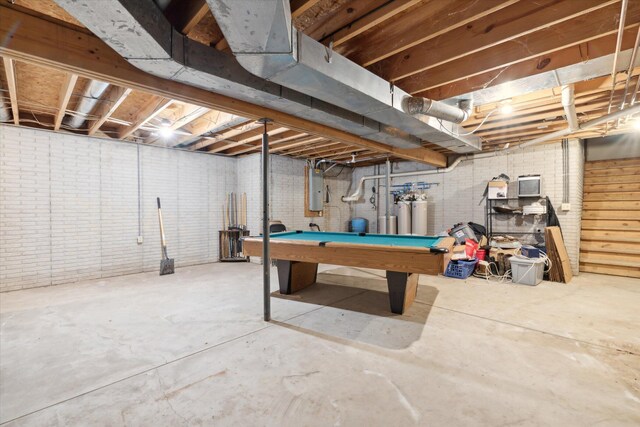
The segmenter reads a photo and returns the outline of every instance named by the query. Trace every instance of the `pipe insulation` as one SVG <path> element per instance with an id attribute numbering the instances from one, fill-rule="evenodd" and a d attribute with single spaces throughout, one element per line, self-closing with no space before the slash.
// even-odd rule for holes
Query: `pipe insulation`
<path id="1" fill-rule="evenodd" d="M 561 91 L 561 101 L 565 114 L 569 129 L 573 132 L 579 130 L 579 123 L 576 109 L 575 104 L 575 96 L 574 87 L 572 84 L 562 86 Z"/>
<path id="2" fill-rule="evenodd" d="M 64 121 L 65 124 L 75 129 L 79 128 L 87 119 L 87 117 L 99 101 L 101 96 L 109 86 L 109 84 L 101 81 L 93 80 L 87 86 L 78 105 L 75 110 L 75 114 L 67 116 Z"/>

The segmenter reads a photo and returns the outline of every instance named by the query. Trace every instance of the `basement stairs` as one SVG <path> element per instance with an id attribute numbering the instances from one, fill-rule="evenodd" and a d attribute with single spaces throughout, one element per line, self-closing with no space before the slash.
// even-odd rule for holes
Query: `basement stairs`
<path id="1" fill-rule="evenodd" d="M 585 162 L 584 191 L 580 253 L 580 271 L 640 278 L 640 158 Z"/>

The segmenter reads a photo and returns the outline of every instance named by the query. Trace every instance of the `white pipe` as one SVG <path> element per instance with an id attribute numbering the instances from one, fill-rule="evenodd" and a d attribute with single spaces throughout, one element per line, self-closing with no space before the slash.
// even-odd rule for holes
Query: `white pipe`
<path id="1" fill-rule="evenodd" d="M 626 17 L 627 8 L 628 4 L 628 0 L 622 0 L 619 25 L 614 58 L 612 71 L 611 75 L 612 81 L 611 91 L 607 113 L 611 113 L 613 98 L 615 90 L 616 82 L 617 66 L 618 56 L 621 49 L 623 35 Z"/>
<path id="2" fill-rule="evenodd" d="M 405 172 L 390 174 L 390 178 L 404 177 L 409 176 L 418 176 L 442 173 L 447 173 L 455 169 L 461 161 L 476 158 L 487 157 L 494 154 L 492 151 L 491 153 L 484 153 L 471 156 L 462 156 L 458 158 L 449 166 L 445 168 L 439 168 L 430 170 Z M 351 202 L 358 201 L 364 194 L 364 182 L 368 180 L 379 179 L 385 178 L 387 175 L 377 175 L 365 176 L 361 178 L 355 192 L 349 196 L 344 196 L 341 198 L 343 202 Z"/>
<path id="3" fill-rule="evenodd" d="M 574 85 L 566 85 L 562 86 L 561 99 L 562 105 L 564 109 L 569 128 L 572 131 L 577 131 L 579 128 L 579 123 L 576 109 L 575 104 L 575 100 Z"/>
<path id="4" fill-rule="evenodd" d="M 515 147 L 502 149 L 499 152 L 509 153 L 518 149 L 523 149 L 552 139 L 559 138 L 569 135 L 577 130 L 586 130 L 613 120 L 638 113 L 640 113 L 640 104 L 636 104 L 624 110 L 620 110 L 615 112 L 579 125 L 578 129 L 572 130 L 568 128 L 547 134 L 540 137 L 521 144 Z M 390 175 L 391 178 L 411 176 L 419 176 L 451 172 L 463 161 L 495 156 L 496 152 L 483 152 L 485 153 L 474 154 L 458 157 L 451 165 L 446 168 L 439 168 L 430 170 L 395 173 Z M 355 192 L 349 196 L 344 196 L 341 198 L 343 202 L 354 202 L 359 200 L 364 194 L 364 182 L 367 180 L 384 178 L 386 175 L 374 175 L 361 177 Z"/>
<path id="5" fill-rule="evenodd" d="M 624 91 L 620 107 L 620 109 L 624 109 L 628 92 L 630 82 L 632 77 L 635 61 L 637 54 L 638 49 L 640 45 L 640 28 L 639 26 L 637 33 L 635 42 L 634 47 L 632 51 L 631 57 L 627 71 L 627 76 L 624 88 Z M 637 92 L 637 84 L 636 87 L 636 93 L 633 94 L 632 101 L 635 97 Z"/>
<path id="6" fill-rule="evenodd" d="M 620 110 L 593 120 L 580 124 L 578 130 L 586 130 L 591 128 L 623 117 L 632 115 L 640 112 L 640 103 L 624 110 Z M 513 151 L 517 149 L 521 149 L 550 140 L 565 137 L 575 132 L 568 128 L 550 133 L 508 149 L 507 151 Z"/>

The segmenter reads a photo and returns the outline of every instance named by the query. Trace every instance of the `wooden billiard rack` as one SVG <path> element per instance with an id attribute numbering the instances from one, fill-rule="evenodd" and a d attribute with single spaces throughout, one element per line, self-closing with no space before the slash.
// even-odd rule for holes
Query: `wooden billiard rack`
<path id="1" fill-rule="evenodd" d="M 386 270 L 391 312 L 402 315 L 413 302 L 416 296 L 419 274 L 437 275 L 443 271 L 444 263 L 444 254 L 453 248 L 454 238 L 444 237 L 433 248 L 419 247 L 389 246 L 354 243 L 309 241 L 280 238 L 270 240 L 270 258 L 277 260 L 280 294 L 291 294 L 314 284 L 317 279 L 317 271 L 319 263 Z M 251 256 L 259 256 L 262 252 L 262 237 L 245 237 L 243 246 L 245 254 Z"/>

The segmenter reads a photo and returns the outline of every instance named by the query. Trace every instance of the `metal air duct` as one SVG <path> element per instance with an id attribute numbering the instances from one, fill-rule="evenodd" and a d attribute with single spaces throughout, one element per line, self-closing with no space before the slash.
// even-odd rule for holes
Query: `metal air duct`
<path id="1" fill-rule="evenodd" d="M 74 114 L 65 118 L 64 123 L 70 127 L 77 129 L 87 120 L 88 115 L 99 101 L 101 96 L 109 86 L 109 84 L 101 81 L 93 80 L 87 86 L 78 105 L 75 110 Z"/>
<path id="2" fill-rule="evenodd" d="M 416 148 L 422 146 L 420 138 L 388 125 L 258 77 L 245 70 L 233 56 L 189 39 L 177 32 L 152 0 L 87 0 L 80 2 L 73 0 L 54 0 L 61 6 L 134 66 L 153 75 L 209 90 L 220 94 L 284 112 L 354 134 L 375 141 L 402 148 Z"/>
<path id="3" fill-rule="evenodd" d="M 295 29 L 292 25 L 289 0 L 206 0 L 210 7 L 231 48 L 239 63 L 252 74 L 329 103 L 399 129 L 409 134 L 457 152 L 472 152 L 481 150 L 481 140 L 475 136 L 458 136 L 465 131 L 454 123 L 447 124 L 451 132 L 443 131 L 439 120 L 455 117 L 457 122 L 462 111 L 449 105 L 446 113 L 432 118 L 425 115 L 414 116 L 407 114 L 402 106 L 406 99 L 411 98 L 409 94 Z M 452 113 L 453 108 L 458 110 L 457 114 Z M 434 111 L 443 112 L 442 107 Z M 420 114 L 429 113 L 428 109 Z"/>

